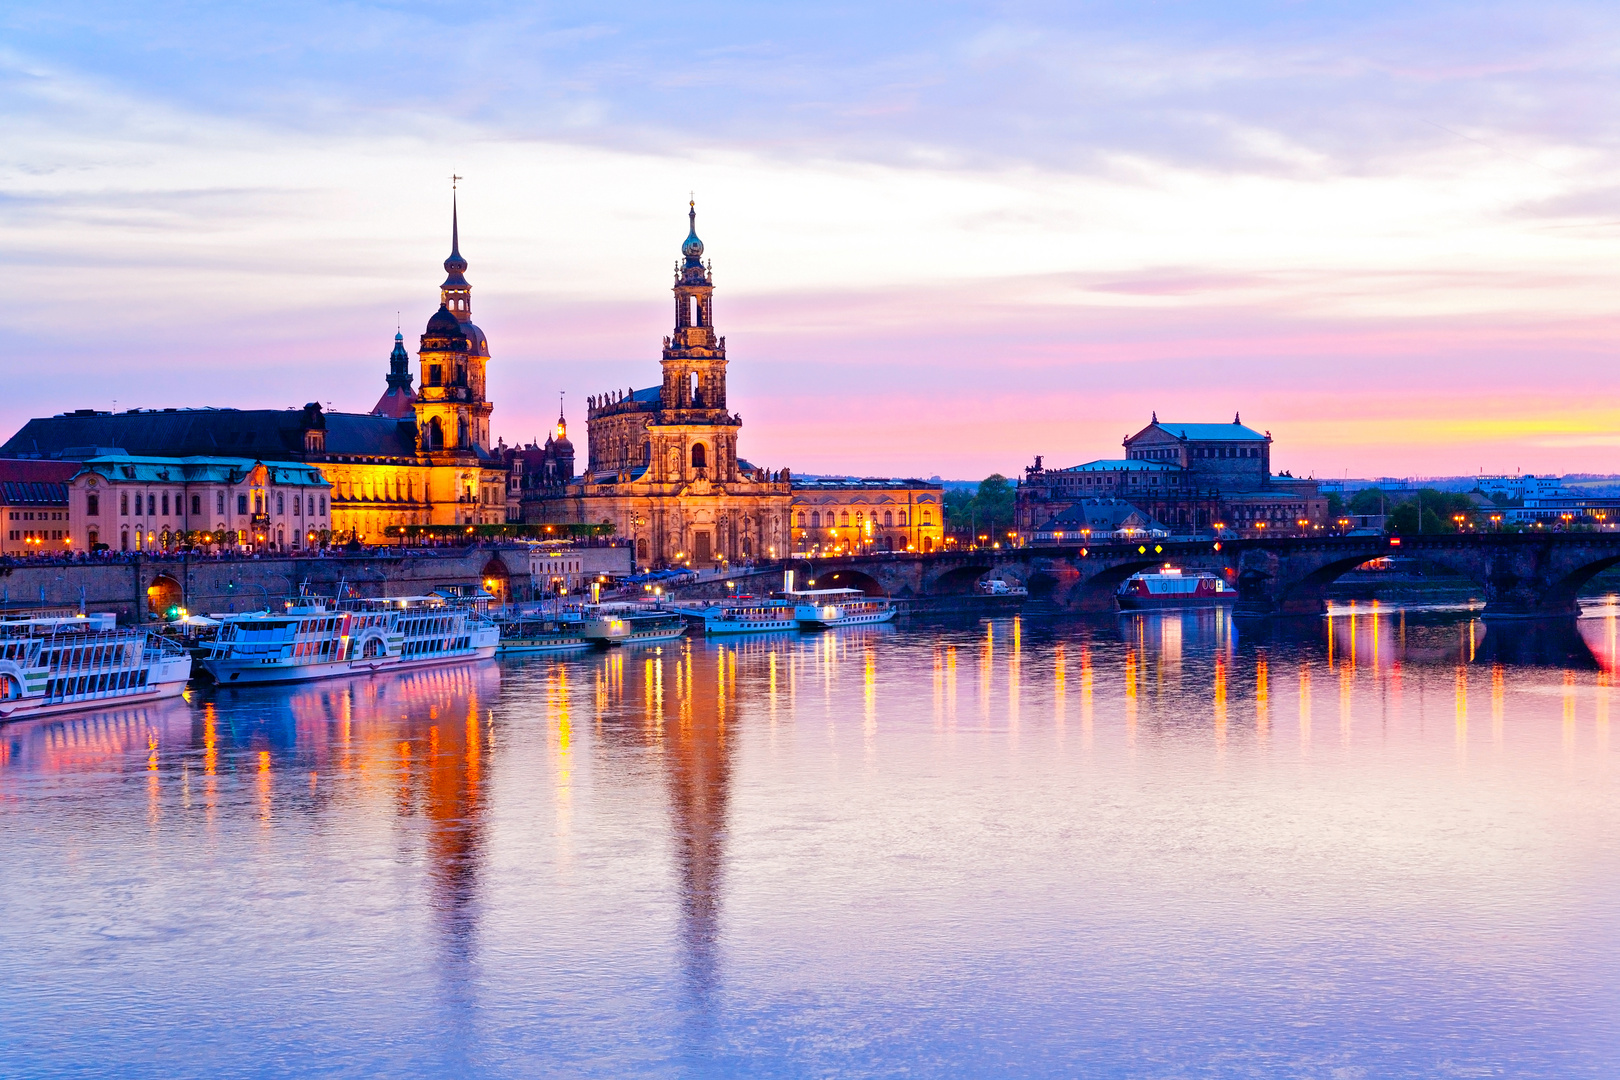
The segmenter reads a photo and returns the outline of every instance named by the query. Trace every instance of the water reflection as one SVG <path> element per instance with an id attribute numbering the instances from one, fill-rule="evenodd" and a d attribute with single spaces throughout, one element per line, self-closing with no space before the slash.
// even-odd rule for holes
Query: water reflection
<path id="1" fill-rule="evenodd" d="M 1620 938 L 1607 928 L 1607 898 L 1620 883 L 1608 724 L 1617 628 L 1613 613 L 1558 626 L 1370 607 L 1299 623 L 1238 621 L 1219 609 L 1047 622 L 1027 618 L 704 641 L 212 695 L 0 729 L 0 837 L 11 873 L 0 957 L 0 1074 L 39 1075 L 39 1062 L 119 1060 L 128 1075 L 167 1075 L 158 1045 L 202 1055 L 192 1073 L 251 1073 L 269 1055 L 289 1072 L 468 1075 L 859 1075 L 946 1060 L 960 1074 L 1128 1074 L 1150 1059 L 1166 1074 L 1192 1073 L 1232 1052 L 1279 1074 L 1433 1075 L 1442 1071 L 1601 1076 L 1620 1056 L 1602 1008 L 1619 986 Z M 127 998 L 141 1007 L 91 1034 L 61 1020 Z M 63 915 L 59 894 L 91 914 Z"/>

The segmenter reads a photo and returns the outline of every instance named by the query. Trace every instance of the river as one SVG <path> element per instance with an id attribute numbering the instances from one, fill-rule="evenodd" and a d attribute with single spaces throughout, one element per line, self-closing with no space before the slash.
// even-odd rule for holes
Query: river
<path id="1" fill-rule="evenodd" d="M 1609 1077 L 1619 1074 L 1620 791 L 1609 729 L 1620 616 L 1611 608 L 1562 625 L 1484 621 L 1471 612 L 1358 608 L 1305 622 L 1247 622 L 1216 611 L 1046 621 L 1019 619 L 709 641 L 457 666 L 280 688 L 192 692 L 168 704 L 9 725 L 0 738 L 0 1077 L 515 1076 Z"/>

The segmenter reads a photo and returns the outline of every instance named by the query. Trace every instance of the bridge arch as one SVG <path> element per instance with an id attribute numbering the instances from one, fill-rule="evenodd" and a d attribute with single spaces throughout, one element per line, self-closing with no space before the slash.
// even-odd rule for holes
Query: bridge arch
<path id="1" fill-rule="evenodd" d="M 889 595 L 880 582 L 869 574 L 847 567 L 825 570 L 816 576 L 814 588 L 820 589 L 839 588 L 854 588 L 859 589 L 868 596 L 883 597 Z"/>
<path id="2" fill-rule="evenodd" d="M 950 569 L 933 578 L 924 591 L 930 595 L 963 595 L 973 593 L 978 581 L 993 569 L 988 563 L 982 564 L 977 563 Z"/>
<path id="3" fill-rule="evenodd" d="M 1551 585 L 1542 596 L 1542 606 L 1554 610 L 1578 610 L 1577 597 L 1581 588 L 1603 571 L 1620 564 L 1620 555 L 1596 559 L 1579 566 Z"/>

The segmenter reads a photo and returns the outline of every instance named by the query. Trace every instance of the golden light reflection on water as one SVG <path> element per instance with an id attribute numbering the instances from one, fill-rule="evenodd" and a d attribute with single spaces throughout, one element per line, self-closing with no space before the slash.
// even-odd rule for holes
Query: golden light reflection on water
<path id="1" fill-rule="evenodd" d="M 1261 745 L 1265 744 L 1268 738 L 1270 722 L 1270 698 L 1268 654 L 1264 649 L 1257 651 L 1255 659 L 1255 688 L 1256 728 L 1257 738 Z"/>

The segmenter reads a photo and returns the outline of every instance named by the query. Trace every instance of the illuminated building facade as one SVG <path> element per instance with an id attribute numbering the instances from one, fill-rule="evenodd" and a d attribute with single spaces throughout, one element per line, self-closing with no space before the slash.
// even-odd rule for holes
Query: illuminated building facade
<path id="1" fill-rule="evenodd" d="M 389 525 L 499 524 L 507 521 L 506 467 L 490 447 L 489 418 L 492 411 L 484 379 L 490 351 L 483 331 L 471 322 L 471 288 L 465 277 L 467 262 L 459 252 L 459 214 L 453 204 L 452 251 L 444 264 L 447 276 L 440 288 L 441 303 L 420 338 L 420 390 L 413 393 L 403 334 L 396 334 L 384 394 L 371 413 L 325 412 L 317 401 L 299 410 L 151 409 L 112 413 L 91 409 L 31 420 L 0 448 L 0 457 L 84 460 L 115 454 L 139 457 L 248 459 L 317 465 L 329 486 L 329 528 L 340 536 L 378 542 Z M 208 530 L 218 525 L 218 515 L 209 516 Z M 117 546 L 108 531 L 101 542 Z M 236 530 L 256 538 L 260 530 Z"/>
<path id="2" fill-rule="evenodd" d="M 695 231 L 695 207 L 689 207 L 689 230 L 674 277 L 675 325 L 663 343 L 661 386 L 606 393 L 589 399 L 587 417 L 587 463 L 582 477 L 559 494 L 525 502 L 525 521 L 612 525 L 617 536 L 632 538 L 638 566 L 711 565 L 726 561 L 778 557 L 787 551 L 790 490 L 788 471 L 773 475 L 748 463 L 737 455 L 741 418 L 730 412 L 727 399 L 725 338 L 716 335 L 713 321 L 711 268 L 702 263 L 703 245 Z"/>
<path id="3" fill-rule="evenodd" d="M 68 483 L 78 467 L 69 462 L 0 460 L 0 555 L 23 555 L 54 551 L 73 550 L 73 519 L 68 498 Z"/>
<path id="4" fill-rule="evenodd" d="M 99 543 L 121 551 L 151 550 L 179 544 L 187 533 L 208 533 L 216 539 L 201 542 L 219 544 L 218 534 L 235 533 L 238 544 L 284 551 L 313 547 L 330 528 L 329 486 L 315 464 L 238 458 L 170 458 L 119 455 L 94 458 L 81 463 L 67 488 L 74 549 L 93 550 Z"/>
<path id="5" fill-rule="evenodd" d="M 833 478 L 792 480 L 792 553 L 829 554 L 874 551 L 905 551 L 928 552 L 944 547 L 943 486 L 915 479 Z"/>
<path id="6" fill-rule="evenodd" d="M 1099 460 L 1063 469 L 1046 469 L 1038 457 L 1017 489 L 1015 527 L 1027 536 L 1043 532 L 1048 522 L 1088 499 L 1118 499 L 1131 503 L 1176 534 L 1228 531 L 1246 535 L 1311 532 L 1327 524 L 1327 503 L 1314 480 L 1271 474 L 1271 435 L 1244 426 L 1237 415 L 1231 424 L 1160 423 L 1155 414 L 1147 427 L 1123 440 L 1124 458 Z"/>

